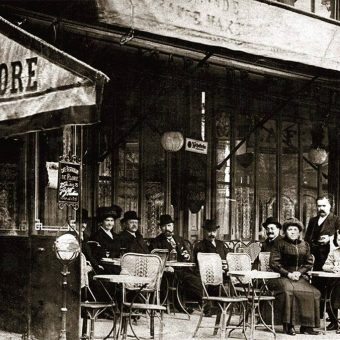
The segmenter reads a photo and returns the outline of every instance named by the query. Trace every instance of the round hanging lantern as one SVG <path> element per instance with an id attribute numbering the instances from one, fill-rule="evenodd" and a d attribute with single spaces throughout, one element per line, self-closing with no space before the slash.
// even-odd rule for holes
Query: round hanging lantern
<path id="1" fill-rule="evenodd" d="M 183 147 L 184 143 L 184 138 L 181 132 L 171 131 L 169 132 L 165 132 L 162 136 L 161 140 L 161 144 L 164 149 L 165 150 L 171 152 L 176 152 L 180 150 Z"/>
<path id="2" fill-rule="evenodd" d="M 323 148 L 316 147 L 318 148 L 311 148 L 308 154 L 308 159 L 313 163 L 317 165 L 320 165 L 324 163 L 327 159 L 328 155 L 327 151 Z"/>

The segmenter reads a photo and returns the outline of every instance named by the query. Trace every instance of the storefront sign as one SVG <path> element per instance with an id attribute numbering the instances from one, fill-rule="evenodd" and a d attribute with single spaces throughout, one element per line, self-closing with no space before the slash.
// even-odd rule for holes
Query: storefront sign
<path id="1" fill-rule="evenodd" d="M 208 147 L 208 143 L 200 140 L 190 139 L 191 138 L 186 138 L 185 146 L 185 150 L 187 151 L 204 154 L 207 154 Z"/>
<path id="2" fill-rule="evenodd" d="M 257 55 L 302 63 L 340 71 L 340 26 L 267 3 L 253 0 L 183 0 L 179 1 L 169 0 L 156 1 L 152 0 L 96 0 L 99 11 L 100 20 L 105 23 L 124 26 L 130 28 L 132 24 L 134 29 L 149 32 L 155 34 L 213 46 L 218 46 Z"/>
<path id="3" fill-rule="evenodd" d="M 75 162 L 59 161 L 59 170 L 58 193 L 58 204 L 61 209 L 65 206 L 70 206 L 76 209 L 79 207 L 80 171 L 80 164 Z"/>
<path id="4" fill-rule="evenodd" d="M 0 137 L 16 134 L 54 128 L 68 124 L 91 124 L 99 121 L 99 114 L 97 108 L 97 89 L 102 86 L 108 78 L 100 72 L 81 62 L 21 29 L 0 17 Z"/>

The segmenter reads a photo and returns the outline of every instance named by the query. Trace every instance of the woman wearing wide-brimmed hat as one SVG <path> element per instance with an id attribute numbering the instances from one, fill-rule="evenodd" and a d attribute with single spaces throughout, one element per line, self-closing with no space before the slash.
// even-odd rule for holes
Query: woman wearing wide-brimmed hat
<path id="1" fill-rule="evenodd" d="M 313 261 L 308 243 L 301 239 L 301 233 L 304 228 L 303 224 L 296 218 L 289 218 L 283 225 L 284 237 L 276 242 L 271 252 L 270 263 L 270 267 L 276 272 L 280 273 L 282 277 L 270 281 L 270 289 L 274 291 L 276 296 L 275 305 L 275 310 L 280 312 L 281 320 L 283 324 L 285 333 L 289 335 L 295 335 L 296 333 L 294 326 L 300 324 L 300 333 L 314 335 L 320 334 L 312 328 L 320 326 L 320 292 L 313 286 L 309 282 L 304 276 L 308 271 L 312 269 Z"/>

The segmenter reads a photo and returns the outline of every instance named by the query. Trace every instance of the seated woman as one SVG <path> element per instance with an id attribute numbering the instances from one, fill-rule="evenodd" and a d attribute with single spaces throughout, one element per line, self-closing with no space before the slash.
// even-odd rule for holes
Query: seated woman
<path id="1" fill-rule="evenodd" d="M 272 270 L 281 274 L 280 278 L 269 281 L 269 288 L 275 292 L 275 309 L 280 311 L 285 334 L 296 335 L 294 325 L 301 324 L 300 333 L 315 335 L 320 334 L 312 328 L 320 326 L 320 292 L 306 280 L 303 274 L 312 269 L 313 261 L 308 243 L 301 239 L 300 234 L 304 227 L 302 223 L 296 218 L 289 218 L 283 225 L 283 231 L 285 236 L 276 243 L 271 252 L 270 261 L 270 266 Z"/>
<path id="2" fill-rule="evenodd" d="M 330 242 L 330 251 L 326 260 L 322 268 L 325 271 L 339 273 L 340 271 L 340 230 L 336 230 L 334 236 L 333 242 Z M 330 319 L 330 323 L 327 327 L 327 330 L 337 330 L 337 333 L 340 333 L 338 329 L 338 324 L 337 319 L 338 311 L 336 310 L 340 308 L 340 289 L 339 284 L 336 278 L 332 283 L 329 279 L 329 285 L 335 286 L 331 296 L 332 305 L 332 309 L 326 309 Z"/>

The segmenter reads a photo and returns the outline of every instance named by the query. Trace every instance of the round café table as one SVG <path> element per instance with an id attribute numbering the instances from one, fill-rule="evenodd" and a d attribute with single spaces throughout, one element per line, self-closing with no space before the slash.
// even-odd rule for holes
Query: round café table
<path id="1" fill-rule="evenodd" d="M 325 334 L 327 333 L 326 322 L 326 314 L 327 304 L 329 304 L 331 313 L 335 316 L 335 315 L 332 308 L 331 299 L 333 291 L 336 286 L 336 283 L 338 283 L 340 278 L 340 272 L 336 272 L 316 271 L 309 271 L 308 274 L 315 277 L 319 277 L 331 279 L 338 279 L 333 281 L 329 282 L 325 285 L 324 302 L 323 318 L 324 324 L 324 328 L 323 333 Z"/>
<path id="2" fill-rule="evenodd" d="M 147 277 L 143 277 L 126 274 L 113 275 L 107 274 L 108 275 L 102 274 L 104 275 L 96 275 L 92 278 L 95 280 L 99 280 L 105 282 L 121 284 L 137 284 L 146 285 L 152 281 L 152 278 Z M 122 318 L 120 318 L 120 323 L 117 331 L 114 335 L 114 339 L 119 339 L 120 330 L 122 325 Z M 122 311 L 123 309 L 123 298 L 121 299 L 122 303 L 120 310 Z M 113 329 L 116 328 L 115 325 Z"/>
<path id="3" fill-rule="evenodd" d="M 275 279 L 280 277 L 280 274 L 275 272 L 265 271 L 252 270 L 250 271 L 228 271 L 228 276 L 233 276 L 240 280 L 240 278 L 249 278 L 252 282 L 251 286 L 252 290 L 251 295 L 251 320 L 250 329 L 251 331 L 250 336 L 250 340 L 254 340 L 255 322 L 255 311 L 256 307 L 255 302 L 255 296 L 258 302 L 261 300 L 261 296 L 262 288 L 257 296 L 254 288 L 257 286 L 256 281 L 261 280 Z M 274 326 L 272 328 L 267 325 L 264 321 L 260 313 L 260 320 L 261 324 L 267 328 L 276 338 L 276 334 Z M 249 297 L 249 290 L 248 292 L 248 299 Z"/>

